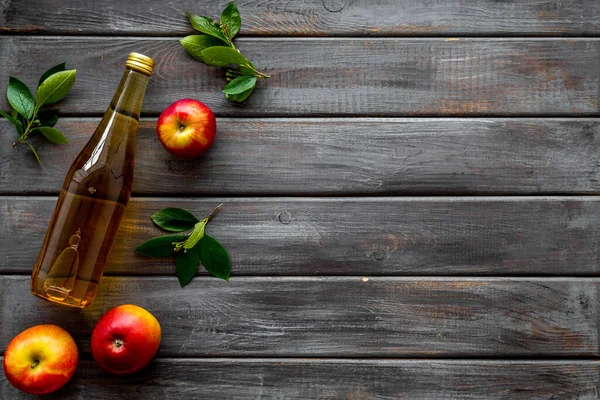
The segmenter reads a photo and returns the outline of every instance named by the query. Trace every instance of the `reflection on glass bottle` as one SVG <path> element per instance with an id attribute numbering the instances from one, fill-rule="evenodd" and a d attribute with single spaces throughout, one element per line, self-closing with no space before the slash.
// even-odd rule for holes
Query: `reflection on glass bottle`
<path id="1" fill-rule="evenodd" d="M 69 238 L 69 246 L 62 251 L 50 268 L 43 283 L 45 293 L 49 296 L 56 300 L 62 301 L 69 295 L 73 288 L 79 264 L 79 257 L 78 250 L 81 240 L 81 231 L 79 228 L 76 233 Z"/>
<path id="2" fill-rule="evenodd" d="M 57 303 L 80 308 L 90 305 L 94 298 L 114 239 L 131 193 L 135 145 L 139 116 L 146 86 L 154 64 L 151 58 L 135 53 L 131 53 L 126 64 L 127 68 L 108 110 L 88 143 L 74 161 L 67 175 L 31 280 L 31 290 L 35 295 Z"/>

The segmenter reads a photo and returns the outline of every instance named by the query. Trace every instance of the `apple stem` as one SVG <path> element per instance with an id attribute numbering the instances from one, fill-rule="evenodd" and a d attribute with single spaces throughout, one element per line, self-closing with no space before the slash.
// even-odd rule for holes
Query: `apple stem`
<path id="1" fill-rule="evenodd" d="M 31 369 L 35 369 L 39 364 L 39 360 L 34 360 L 34 361 L 31 366 Z"/>

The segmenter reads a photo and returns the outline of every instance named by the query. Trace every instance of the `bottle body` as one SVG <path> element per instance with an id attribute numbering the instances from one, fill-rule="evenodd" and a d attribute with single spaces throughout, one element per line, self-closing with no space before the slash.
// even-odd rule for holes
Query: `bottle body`
<path id="1" fill-rule="evenodd" d="M 31 279 L 31 290 L 33 294 L 56 303 L 82 308 L 90 305 L 94 298 L 115 237 L 131 193 L 133 174 L 135 145 L 139 116 L 147 82 L 148 76 L 127 68 L 110 106 L 90 140 L 76 158 L 67 174 Z"/>

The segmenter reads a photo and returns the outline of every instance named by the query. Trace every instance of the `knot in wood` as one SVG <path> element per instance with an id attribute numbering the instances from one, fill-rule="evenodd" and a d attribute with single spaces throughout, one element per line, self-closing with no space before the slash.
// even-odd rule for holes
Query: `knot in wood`
<path id="1" fill-rule="evenodd" d="M 292 217 L 290 213 L 286 211 L 282 211 L 278 216 L 278 220 L 283 224 L 288 224 L 292 221 Z"/>
<path id="2" fill-rule="evenodd" d="M 326 10 L 330 12 L 339 12 L 343 10 L 346 5 L 346 0 L 323 0 L 323 5 Z"/>

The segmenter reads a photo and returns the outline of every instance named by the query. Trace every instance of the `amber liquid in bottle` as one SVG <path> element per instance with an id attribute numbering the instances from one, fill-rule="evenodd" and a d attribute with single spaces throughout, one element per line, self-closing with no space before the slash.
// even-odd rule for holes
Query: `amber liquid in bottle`
<path id="1" fill-rule="evenodd" d="M 139 116 L 147 83 L 154 64 L 150 58 L 132 52 L 129 57 L 126 70 L 108 109 L 90 140 L 74 161 L 67 174 L 31 279 L 31 290 L 33 294 L 53 302 L 69 306 L 83 308 L 89 306 L 94 298 L 116 234 L 130 196 L 133 177 L 134 155 Z M 144 65 L 130 64 L 133 56 L 147 63 L 148 70 L 144 70 Z"/>

